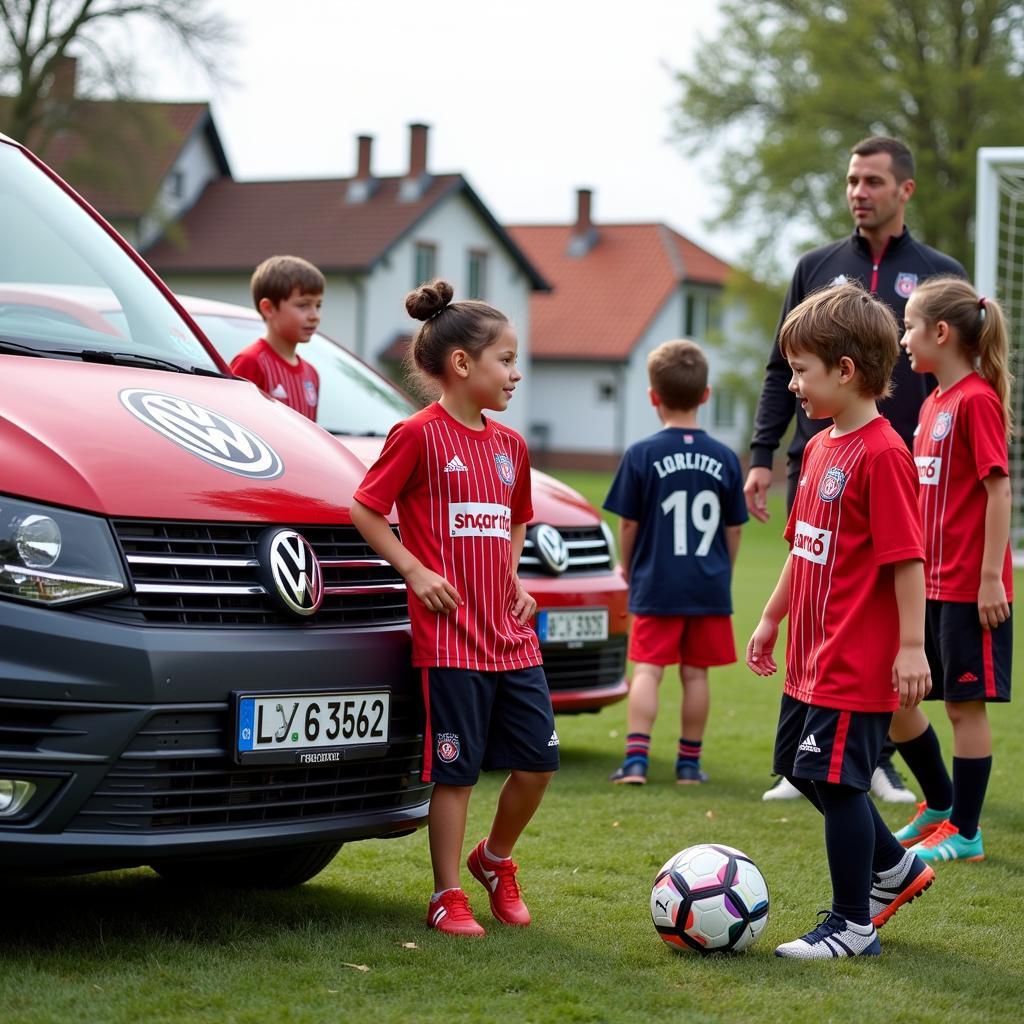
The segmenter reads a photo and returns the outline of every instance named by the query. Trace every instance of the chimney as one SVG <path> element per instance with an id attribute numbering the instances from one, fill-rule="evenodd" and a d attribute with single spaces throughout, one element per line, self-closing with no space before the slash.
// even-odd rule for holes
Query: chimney
<path id="1" fill-rule="evenodd" d="M 69 104 L 75 98 L 77 69 L 77 58 L 65 54 L 59 57 L 54 64 L 48 97 L 51 100 Z"/>
<path id="2" fill-rule="evenodd" d="M 592 221 L 591 209 L 593 193 L 591 189 L 581 188 L 577 190 L 577 213 L 572 235 L 568 247 L 568 255 L 572 257 L 581 257 L 585 255 L 591 250 L 598 240 L 598 232 Z"/>
<path id="3" fill-rule="evenodd" d="M 410 124 L 409 167 L 406 176 L 401 183 L 399 193 L 400 200 L 407 202 L 417 201 L 429 187 L 430 177 L 427 168 L 427 151 L 429 126 L 421 123 Z"/>
<path id="4" fill-rule="evenodd" d="M 359 135 L 357 139 L 357 170 L 354 178 L 349 181 L 346 196 L 346 200 L 351 203 L 359 203 L 367 201 L 373 195 L 379 182 L 373 177 L 371 166 L 373 137 L 368 135 Z"/>

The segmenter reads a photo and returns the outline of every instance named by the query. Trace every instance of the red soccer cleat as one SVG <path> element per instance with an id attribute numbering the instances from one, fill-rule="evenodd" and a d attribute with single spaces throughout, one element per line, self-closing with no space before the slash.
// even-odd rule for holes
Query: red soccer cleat
<path id="1" fill-rule="evenodd" d="M 446 890 L 437 899 L 432 898 L 428 907 L 427 926 L 445 934 L 478 937 L 486 934 L 482 926 L 475 920 L 465 892 L 461 888 Z"/>
<path id="2" fill-rule="evenodd" d="M 488 857 L 484 850 L 485 840 L 481 840 L 468 857 L 467 866 L 471 873 L 488 891 L 492 912 L 497 919 L 505 924 L 517 926 L 528 926 L 531 921 L 530 914 L 522 898 L 519 886 L 516 880 L 517 865 L 510 859 L 495 861 Z"/>

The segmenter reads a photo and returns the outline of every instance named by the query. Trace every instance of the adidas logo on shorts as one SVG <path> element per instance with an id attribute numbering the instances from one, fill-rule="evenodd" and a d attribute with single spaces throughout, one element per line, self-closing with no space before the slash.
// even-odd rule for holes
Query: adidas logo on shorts
<path id="1" fill-rule="evenodd" d="M 457 454 L 447 463 L 444 469 L 444 473 L 459 472 L 468 472 L 468 468 Z"/>
<path id="2" fill-rule="evenodd" d="M 821 749 L 817 744 L 816 738 L 813 733 L 809 733 L 799 745 L 799 750 L 801 751 L 817 753 L 821 753 Z"/>
<path id="3" fill-rule="evenodd" d="M 555 747 L 559 746 L 559 740 L 556 731 L 553 731 L 547 745 L 550 747 Z"/>

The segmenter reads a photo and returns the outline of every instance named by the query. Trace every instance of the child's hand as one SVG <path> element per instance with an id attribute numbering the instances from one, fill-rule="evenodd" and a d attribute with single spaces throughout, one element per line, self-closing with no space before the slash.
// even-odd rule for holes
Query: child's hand
<path id="1" fill-rule="evenodd" d="M 421 565 L 406 576 L 407 585 L 429 611 L 447 615 L 464 602 L 456 589 L 442 576 Z"/>
<path id="2" fill-rule="evenodd" d="M 931 690 L 932 684 L 928 662 L 922 645 L 900 647 L 893 665 L 892 674 L 892 686 L 899 694 L 899 707 L 905 709 L 916 707 Z"/>
<path id="3" fill-rule="evenodd" d="M 991 579 L 982 579 L 978 595 L 978 605 L 979 619 L 983 629 L 993 629 L 1010 617 L 1010 609 L 1005 590 L 1001 577 Z"/>
<path id="4" fill-rule="evenodd" d="M 522 583 L 517 579 L 515 584 L 516 588 L 512 610 L 513 615 L 521 625 L 527 624 L 537 611 L 537 602 L 523 587 Z"/>
<path id="5" fill-rule="evenodd" d="M 779 630 L 779 624 L 762 617 L 747 646 L 746 653 L 746 664 L 754 673 L 760 676 L 771 676 L 777 671 L 777 665 L 774 658 L 773 653 Z"/>

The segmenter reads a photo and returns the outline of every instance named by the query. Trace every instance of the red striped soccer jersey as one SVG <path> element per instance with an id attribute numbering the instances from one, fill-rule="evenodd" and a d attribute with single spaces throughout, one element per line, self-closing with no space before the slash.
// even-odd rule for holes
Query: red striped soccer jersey
<path id="1" fill-rule="evenodd" d="M 261 338 L 237 354 L 230 364 L 231 373 L 251 381 L 264 391 L 315 422 L 319 397 L 319 378 L 316 369 L 310 364 L 300 358 L 295 365 L 290 364 L 274 351 L 266 341 Z"/>
<path id="2" fill-rule="evenodd" d="M 409 603 L 413 634 L 413 665 L 419 667 L 459 668 L 483 671 L 508 671 L 542 664 L 536 633 L 529 625 L 520 625 L 511 614 L 515 590 L 511 544 L 511 526 L 528 522 L 533 515 L 528 455 L 525 441 L 518 433 L 487 419 L 483 430 L 472 430 L 455 420 L 437 402 L 392 428 L 377 462 L 369 471 L 354 497 L 385 516 L 396 503 L 403 544 L 428 568 L 441 575 L 456 588 L 464 603 L 446 616 L 429 610 L 410 592 Z"/>
<path id="3" fill-rule="evenodd" d="M 862 428 L 834 439 L 829 429 L 813 436 L 805 449 L 797 495 L 784 535 L 791 545 L 791 573 L 785 692 L 803 703 L 845 710 L 885 712 L 897 709 L 899 696 L 892 688 L 892 667 L 899 648 L 900 623 L 894 583 L 894 563 L 923 558 L 915 467 L 905 443 L 881 415 Z"/>
<path id="4" fill-rule="evenodd" d="M 1001 402 L 991 385 L 978 374 L 973 372 L 942 393 L 936 388 L 923 403 L 914 442 L 914 455 L 920 483 L 919 500 L 923 524 L 926 559 L 926 587 L 928 599 L 975 603 L 979 593 L 987 500 L 984 479 L 994 473 L 1008 475 L 1008 448 Z M 1008 543 L 1003 564 L 1003 580 L 1008 600 L 1012 600 L 1012 562 Z"/>

